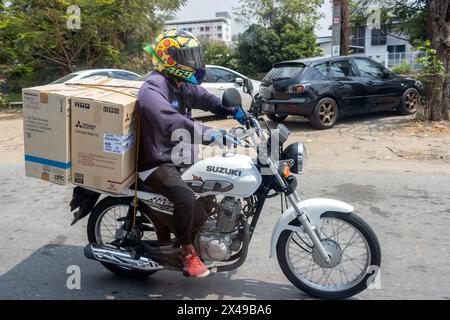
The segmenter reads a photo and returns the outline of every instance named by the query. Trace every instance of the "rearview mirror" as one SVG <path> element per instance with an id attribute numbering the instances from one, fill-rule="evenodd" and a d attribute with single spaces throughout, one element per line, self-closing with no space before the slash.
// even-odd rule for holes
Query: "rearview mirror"
<path id="1" fill-rule="evenodd" d="M 239 86 L 243 86 L 244 84 L 244 79 L 240 78 L 236 78 L 235 83 L 239 85 Z"/>
<path id="2" fill-rule="evenodd" d="M 245 81 L 244 82 L 243 89 L 244 93 L 247 93 L 253 96 L 253 84 L 251 80 L 247 78 L 243 80 Z"/>
<path id="3" fill-rule="evenodd" d="M 392 74 L 392 72 L 388 70 L 383 70 L 382 77 L 383 78 L 385 79 L 390 77 Z"/>
<path id="4" fill-rule="evenodd" d="M 242 99 L 241 95 L 237 89 L 233 88 L 229 88 L 224 91 L 222 102 L 223 106 L 227 108 L 233 108 L 235 107 L 242 106 Z"/>

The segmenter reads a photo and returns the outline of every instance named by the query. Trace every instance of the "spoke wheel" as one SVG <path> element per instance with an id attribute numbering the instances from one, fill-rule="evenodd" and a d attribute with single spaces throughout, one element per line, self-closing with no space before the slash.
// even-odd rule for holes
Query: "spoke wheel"
<path id="1" fill-rule="evenodd" d="M 326 251 L 330 254 L 331 262 L 327 263 L 315 248 L 308 235 L 304 233 L 291 231 L 284 231 L 277 242 L 277 254 L 280 265 L 287 278 L 298 288 L 314 297 L 330 299 L 337 299 L 352 296 L 367 288 L 368 284 L 368 279 L 373 272 L 374 266 L 378 268 L 381 260 L 379 244 L 375 235 L 368 225 L 360 218 L 353 214 L 333 213 L 325 213 L 321 218 L 321 224 L 318 229 L 322 244 Z"/>
<path id="2" fill-rule="evenodd" d="M 121 237 L 123 230 L 124 218 L 127 216 L 128 208 L 133 198 L 121 198 L 107 197 L 97 204 L 89 217 L 87 228 L 89 243 L 93 243 L 105 246 L 109 246 L 115 248 L 111 243 L 115 240 Z M 147 277 L 157 271 L 148 271 L 134 270 L 107 263 L 101 262 L 107 269 L 119 276 L 127 278 L 141 279 Z M 142 240 L 156 240 L 157 238 L 153 224 L 149 217 L 138 211 L 137 217 L 137 221 L 141 222 L 145 229 Z"/>

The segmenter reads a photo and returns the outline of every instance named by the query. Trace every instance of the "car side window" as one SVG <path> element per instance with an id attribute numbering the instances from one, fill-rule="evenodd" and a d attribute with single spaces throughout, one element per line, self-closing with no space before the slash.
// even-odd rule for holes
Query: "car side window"
<path id="1" fill-rule="evenodd" d="M 96 72 L 98 73 L 94 73 L 89 75 L 83 78 L 85 78 L 99 76 L 111 77 L 110 76 L 108 72 Z"/>
<path id="2" fill-rule="evenodd" d="M 384 69 L 382 66 L 375 62 L 368 59 L 356 58 L 354 60 L 359 70 L 361 76 L 364 77 L 380 77 L 383 75 Z"/>
<path id="3" fill-rule="evenodd" d="M 215 81 L 213 82 L 222 83 L 233 83 L 236 81 L 237 75 L 235 75 L 235 74 L 225 70 L 216 68 L 210 68 L 209 70 L 211 73 L 213 78 L 215 78 Z"/>
<path id="4" fill-rule="evenodd" d="M 215 75 L 211 72 L 211 70 L 207 68 L 206 70 L 206 74 L 203 82 L 206 83 L 213 83 L 217 82 L 216 79 Z"/>
<path id="5" fill-rule="evenodd" d="M 330 75 L 329 64 L 327 63 L 321 63 L 316 65 L 314 65 L 311 69 L 310 67 L 309 78 L 311 80 L 318 80 L 328 78 Z"/>
<path id="6" fill-rule="evenodd" d="M 341 61 L 336 61 L 331 63 L 330 67 L 333 75 L 335 77 L 351 77 L 355 76 L 355 75 L 348 60 L 339 60 Z"/>
<path id="7" fill-rule="evenodd" d="M 139 78 L 135 75 L 131 73 L 120 71 L 113 71 L 112 73 L 114 78 L 118 79 L 129 80 L 133 81 L 134 80 L 138 79 Z"/>

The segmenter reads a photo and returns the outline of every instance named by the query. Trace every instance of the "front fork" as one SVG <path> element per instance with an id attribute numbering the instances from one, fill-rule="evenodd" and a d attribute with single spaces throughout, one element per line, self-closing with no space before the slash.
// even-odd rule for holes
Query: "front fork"
<path id="1" fill-rule="evenodd" d="M 325 250 L 319 237 L 319 233 L 316 226 L 312 226 L 306 214 L 299 208 L 298 203 L 300 202 L 300 198 L 296 190 L 291 194 L 286 196 L 294 209 L 293 216 L 294 219 L 298 219 L 303 227 L 305 231 L 309 236 L 313 242 L 314 246 L 318 251 L 321 256 L 327 264 L 331 262 L 331 257 L 330 253 Z"/>
<path id="2" fill-rule="evenodd" d="M 331 254 L 325 250 L 319 237 L 319 233 L 315 226 L 312 226 L 308 217 L 306 213 L 302 211 L 298 205 L 301 201 L 299 194 L 296 190 L 292 190 L 286 182 L 281 176 L 278 171 L 278 169 L 274 161 L 270 157 L 267 161 L 278 181 L 285 192 L 287 198 L 294 209 L 292 215 L 294 219 L 298 219 L 303 227 L 305 231 L 313 242 L 314 246 L 318 251 L 320 255 L 324 260 L 327 264 L 331 262 Z"/>

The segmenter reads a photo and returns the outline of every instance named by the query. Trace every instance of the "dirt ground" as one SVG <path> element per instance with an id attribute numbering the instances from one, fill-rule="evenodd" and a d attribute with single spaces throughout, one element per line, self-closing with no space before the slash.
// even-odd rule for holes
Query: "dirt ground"
<path id="1" fill-rule="evenodd" d="M 444 122 L 424 125 L 416 121 L 411 117 L 398 116 L 390 113 L 360 116 L 342 120 L 332 129 L 324 131 L 314 130 L 305 119 L 290 116 L 284 123 L 292 132 L 289 142 L 294 141 L 303 141 L 307 147 L 308 155 L 307 170 L 328 171 L 340 170 L 351 171 L 372 171 L 435 172 L 450 173 L 450 122 Z M 23 161 L 23 126 L 21 113 L 13 111 L 0 113 L 0 163 L 18 163 Z M 230 128 L 237 125 L 234 120 L 217 120 L 213 118 L 202 118 L 203 122 L 209 126 L 217 128 Z M 269 121 L 269 125 L 274 126 L 277 124 Z"/>

